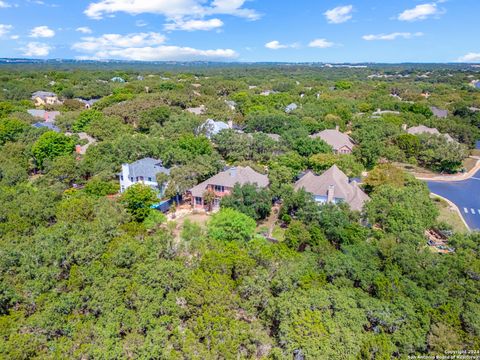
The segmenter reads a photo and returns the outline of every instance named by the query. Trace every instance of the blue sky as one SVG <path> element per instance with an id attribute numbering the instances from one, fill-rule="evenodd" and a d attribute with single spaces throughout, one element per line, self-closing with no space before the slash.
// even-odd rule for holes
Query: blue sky
<path id="1" fill-rule="evenodd" d="M 154 0 L 0 0 L 0 57 L 149 60 L 272 61 L 301 62 L 480 62 L 480 39 L 478 27 L 478 15 L 480 11 L 480 0 L 404 0 L 400 1 L 378 0 Z"/>

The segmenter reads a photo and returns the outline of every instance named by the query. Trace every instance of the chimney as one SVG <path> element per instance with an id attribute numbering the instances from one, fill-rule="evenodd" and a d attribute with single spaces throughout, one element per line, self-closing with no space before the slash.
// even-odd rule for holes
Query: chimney
<path id="1" fill-rule="evenodd" d="M 75 148 L 75 152 L 78 154 L 82 153 L 81 152 L 81 145 L 76 145 Z"/>
<path id="2" fill-rule="evenodd" d="M 327 191 L 327 203 L 333 203 L 334 201 L 334 185 L 330 185 Z"/>
<path id="3" fill-rule="evenodd" d="M 407 124 L 402 124 L 402 130 L 407 131 Z"/>
<path id="4" fill-rule="evenodd" d="M 228 124 L 227 122 L 229 128 L 232 129 L 233 129 L 233 121 L 232 120 L 228 120 Z"/>
<path id="5" fill-rule="evenodd" d="M 45 122 L 48 122 L 49 116 L 48 112 L 46 110 L 44 113 L 44 118 Z"/>
<path id="6" fill-rule="evenodd" d="M 229 169 L 229 175 L 232 177 L 236 177 L 237 172 L 237 168 L 235 167 L 233 167 Z"/>
<path id="7" fill-rule="evenodd" d="M 338 131 L 339 131 L 340 128 L 339 125 L 336 125 L 335 130 Z"/>

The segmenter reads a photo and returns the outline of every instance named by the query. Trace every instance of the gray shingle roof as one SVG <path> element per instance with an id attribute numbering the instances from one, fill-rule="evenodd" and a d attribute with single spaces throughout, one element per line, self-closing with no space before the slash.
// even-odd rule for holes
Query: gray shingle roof
<path id="1" fill-rule="evenodd" d="M 241 185 L 248 184 L 255 184 L 260 187 L 267 187 L 269 183 L 268 176 L 259 173 L 248 167 L 234 167 L 219 173 L 207 180 L 190 189 L 192 196 L 197 197 L 202 197 L 209 184 L 210 185 L 218 185 L 233 188 L 237 183 Z"/>
<path id="2" fill-rule="evenodd" d="M 302 189 L 316 196 L 327 196 L 327 192 L 333 185 L 334 198 L 342 199 L 349 204 L 351 209 L 360 211 L 365 203 L 369 198 L 358 186 L 355 182 L 350 182 L 347 176 L 334 164 L 330 169 L 326 170 L 322 175 L 318 176 L 308 171 L 303 177 L 296 182 L 295 187 L 296 190 Z"/>
<path id="3" fill-rule="evenodd" d="M 162 161 L 157 159 L 151 158 L 143 158 L 131 164 L 128 164 L 129 168 L 129 176 L 134 178 L 139 177 L 144 177 L 144 179 L 153 178 L 151 179 L 155 180 L 158 173 L 162 173 L 169 174 L 170 170 L 162 166 Z"/>
<path id="4" fill-rule="evenodd" d="M 229 125 L 224 122 L 220 121 L 216 121 L 212 119 L 207 119 L 198 129 L 198 133 L 203 133 L 209 138 L 217 134 L 221 131 L 224 130 L 229 129 Z"/>
<path id="5" fill-rule="evenodd" d="M 32 100 L 36 98 L 36 97 L 40 97 L 41 99 L 45 99 L 47 97 L 54 97 L 58 96 L 56 94 L 52 92 L 42 91 L 37 91 L 33 93 L 31 98 Z"/>
<path id="6" fill-rule="evenodd" d="M 418 135 L 427 133 L 429 134 L 438 135 L 442 135 L 438 129 L 434 128 L 430 128 L 426 126 L 422 125 L 417 126 L 409 128 L 406 132 L 412 135 Z M 448 134 L 443 134 L 448 141 L 454 141 L 454 139 Z"/>
<path id="7" fill-rule="evenodd" d="M 446 110 L 431 106 L 430 109 L 432 111 L 433 115 L 439 118 L 447 118 L 448 116 L 448 110 Z"/>
<path id="8" fill-rule="evenodd" d="M 328 129 L 312 135 L 310 137 L 314 139 L 316 138 L 320 138 L 332 147 L 336 152 L 340 149 L 345 146 L 353 150 L 354 144 L 352 140 L 348 135 L 344 134 L 339 131 L 335 129 Z"/>
<path id="9" fill-rule="evenodd" d="M 298 105 L 294 103 L 289 104 L 285 109 L 285 112 L 288 113 L 289 113 L 297 109 L 298 107 Z"/>

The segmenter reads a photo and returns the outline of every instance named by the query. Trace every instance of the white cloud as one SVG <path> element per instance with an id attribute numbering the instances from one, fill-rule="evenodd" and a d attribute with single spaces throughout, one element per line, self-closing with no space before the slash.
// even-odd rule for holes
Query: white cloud
<path id="1" fill-rule="evenodd" d="M 15 40 L 17 40 L 21 37 L 18 35 L 12 35 L 11 34 L 10 39 Z"/>
<path id="2" fill-rule="evenodd" d="M 160 46 L 156 47 L 128 48 L 97 52 L 94 58 L 105 59 L 119 58 L 121 59 L 147 61 L 161 61 L 170 60 L 185 61 L 208 60 L 223 60 L 236 58 L 238 55 L 234 50 L 226 49 L 202 50 L 188 47 L 170 46 Z"/>
<path id="3" fill-rule="evenodd" d="M 4 1 L 2 1 L 0 0 L 0 8 L 8 8 L 12 6 Z"/>
<path id="4" fill-rule="evenodd" d="M 0 24 L 0 37 L 2 37 L 10 32 L 10 31 L 13 27 L 12 25 L 2 24 Z"/>
<path id="5" fill-rule="evenodd" d="M 148 33 L 134 33 L 125 35 L 115 34 L 105 34 L 99 37 L 84 37 L 81 42 L 76 43 L 71 47 L 75 50 L 89 52 L 115 50 L 119 48 L 130 48 L 152 46 L 159 45 L 165 42 L 165 37 L 161 34 L 153 32 Z"/>
<path id="6" fill-rule="evenodd" d="M 74 44 L 71 49 L 87 54 L 78 57 L 82 59 L 118 59 L 148 61 L 175 60 L 216 60 L 235 59 L 238 55 L 234 50 L 228 49 L 222 49 L 204 50 L 187 47 L 171 46 L 162 45 L 165 41 L 165 37 L 158 33 L 150 33 L 137 33 L 124 35 L 116 34 L 105 34 L 99 37 L 88 37 L 82 38 L 82 41 Z"/>
<path id="7" fill-rule="evenodd" d="M 77 30 L 75 31 L 85 34 L 91 34 L 93 31 L 88 27 L 79 27 L 75 29 Z"/>
<path id="8" fill-rule="evenodd" d="M 353 6 L 351 5 L 348 5 L 344 6 L 339 6 L 335 8 L 326 11 L 324 14 L 327 19 L 328 22 L 331 23 L 337 24 L 345 22 L 351 19 L 352 18 Z"/>
<path id="9" fill-rule="evenodd" d="M 298 43 L 288 44 L 281 44 L 279 41 L 275 40 L 265 44 L 265 47 L 269 49 L 275 50 L 289 48 L 298 48 L 300 45 Z"/>
<path id="10" fill-rule="evenodd" d="M 252 20 L 258 19 L 261 16 L 254 10 L 242 7 L 247 0 L 213 0 L 210 5 L 205 5 L 206 0 L 109 0 L 101 0 L 101 1 L 90 3 L 85 12 L 88 17 L 96 19 L 100 19 L 107 15 L 119 12 L 124 12 L 133 15 L 144 13 L 160 14 L 165 16 L 170 19 L 181 19 L 185 17 L 192 18 L 198 18 L 209 15 L 218 14 L 227 14 L 246 18 Z"/>
<path id="11" fill-rule="evenodd" d="M 368 41 L 383 40 L 389 41 L 390 40 L 394 40 L 398 38 L 410 39 L 410 38 L 423 36 L 424 34 L 421 32 L 412 33 L 408 32 L 393 32 L 395 33 L 385 34 L 371 34 L 362 36 L 363 39 Z"/>
<path id="12" fill-rule="evenodd" d="M 411 21 L 424 20 L 432 16 L 436 16 L 440 15 L 446 11 L 439 9 L 436 3 L 427 3 L 418 5 L 411 9 L 407 9 L 398 15 L 398 20 L 405 21 Z"/>
<path id="13" fill-rule="evenodd" d="M 215 19 L 203 20 L 194 20 L 182 21 L 182 20 L 173 23 L 169 23 L 165 25 L 165 29 L 169 31 L 178 30 L 193 31 L 202 30 L 206 31 L 221 28 L 224 24 L 220 19 L 214 18 Z"/>
<path id="14" fill-rule="evenodd" d="M 31 30 L 30 37 L 35 38 L 50 38 L 55 36 L 55 31 L 51 29 L 47 26 L 40 26 L 36 27 Z"/>
<path id="15" fill-rule="evenodd" d="M 471 52 L 457 59 L 458 62 L 480 62 L 480 53 L 475 53 Z"/>
<path id="16" fill-rule="evenodd" d="M 48 56 L 52 48 L 50 45 L 43 43 L 34 42 L 30 42 L 25 47 L 21 49 L 23 51 L 23 55 L 32 57 L 43 57 Z"/>
<path id="17" fill-rule="evenodd" d="M 334 46 L 334 43 L 322 38 L 320 39 L 316 39 L 310 42 L 308 46 L 314 48 L 328 48 Z"/>

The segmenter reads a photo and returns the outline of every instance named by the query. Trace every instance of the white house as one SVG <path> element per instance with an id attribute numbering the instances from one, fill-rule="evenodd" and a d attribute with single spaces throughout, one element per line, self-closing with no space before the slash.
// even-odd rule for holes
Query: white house
<path id="1" fill-rule="evenodd" d="M 160 173 L 169 174 L 170 170 L 164 167 L 161 160 L 150 158 L 144 158 L 142 159 L 130 164 L 122 164 L 122 171 L 118 173 L 120 184 L 120 192 L 122 193 L 131 186 L 137 183 L 141 183 L 151 187 L 159 192 L 159 199 L 163 196 L 166 187 L 166 183 L 159 185 L 155 176 Z"/>
<path id="2" fill-rule="evenodd" d="M 197 130 L 197 134 L 205 134 L 206 137 L 210 139 L 211 138 L 215 135 L 219 133 L 220 131 L 230 129 L 233 127 L 233 123 L 229 122 L 228 124 L 224 122 L 220 121 L 216 121 L 212 119 L 207 119 Z"/>

